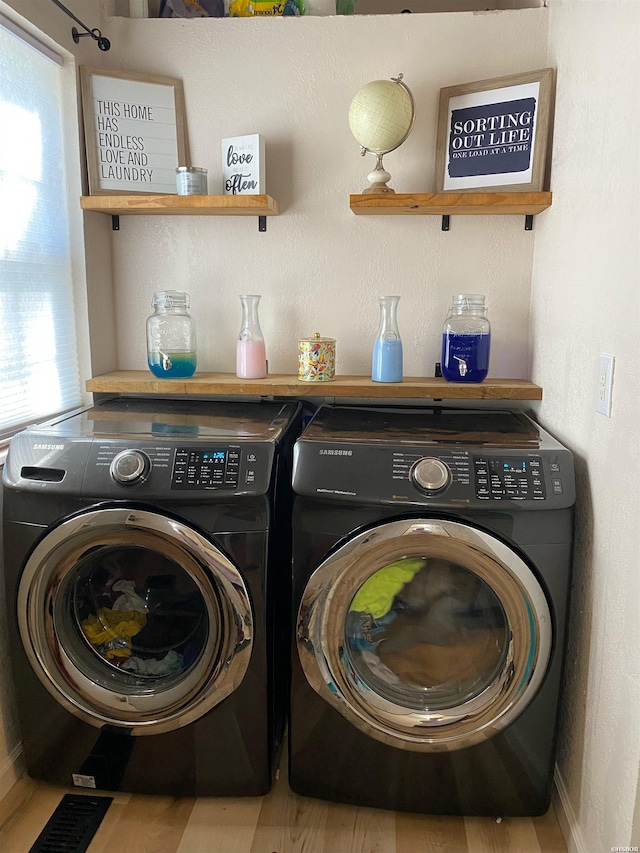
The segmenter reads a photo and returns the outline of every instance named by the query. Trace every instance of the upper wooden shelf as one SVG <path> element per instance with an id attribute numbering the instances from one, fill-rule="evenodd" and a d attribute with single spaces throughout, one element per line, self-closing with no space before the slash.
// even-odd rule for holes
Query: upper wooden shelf
<path id="1" fill-rule="evenodd" d="M 309 382 L 298 380 L 296 376 L 274 374 L 258 380 L 240 380 L 233 374 L 198 372 L 188 379 L 159 379 L 147 371 L 117 371 L 89 379 L 86 383 L 87 391 L 101 393 L 183 395 L 212 395 L 303 397 L 351 397 L 374 398 L 524 400 L 542 400 L 542 388 L 528 381 L 513 379 L 487 379 L 481 383 L 449 383 L 441 378 L 406 377 L 401 383 L 381 383 L 364 376 L 339 376 L 331 382 Z"/>
<path id="2" fill-rule="evenodd" d="M 268 195 L 196 195 L 182 196 L 170 194 L 142 194 L 136 195 L 124 194 L 122 195 L 105 195 L 83 196 L 80 200 L 82 209 L 113 215 L 237 215 L 241 216 L 256 215 L 262 216 L 279 215 L 278 203 Z"/>
<path id="3" fill-rule="evenodd" d="M 508 192 L 454 192 L 409 194 L 390 193 L 350 195 L 350 208 L 357 215 L 515 215 L 531 216 L 539 213 L 550 207 L 552 200 L 552 192 Z"/>

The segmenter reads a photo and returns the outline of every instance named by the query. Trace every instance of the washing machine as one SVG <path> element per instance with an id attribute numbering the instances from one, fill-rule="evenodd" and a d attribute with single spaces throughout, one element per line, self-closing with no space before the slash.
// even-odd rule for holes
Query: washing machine
<path id="1" fill-rule="evenodd" d="M 300 421 L 299 404 L 118 398 L 25 430 L 12 439 L 3 476 L 4 560 L 10 647 L 25 764 L 30 777 L 56 784 L 177 796 L 239 796 L 264 794 L 271 785 L 284 732 L 288 667 L 283 664 L 290 642 L 281 626 L 289 621 L 291 452 Z"/>
<path id="2" fill-rule="evenodd" d="M 290 786 L 299 794 L 358 805 L 436 814 L 505 816 L 543 814 L 550 804 L 571 572 L 575 490 L 572 454 L 528 416 L 516 410 L 424 408 L 320 407 L 294 448 L 293 573 L 294 633 L 289 735 Z"/>

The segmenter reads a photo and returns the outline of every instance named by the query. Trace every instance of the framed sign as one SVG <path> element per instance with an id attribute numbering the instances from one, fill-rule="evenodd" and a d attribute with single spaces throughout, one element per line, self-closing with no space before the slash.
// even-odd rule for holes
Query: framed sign
<path id="1" fill-rule="evenodd" d="M 138 193 L 176 193 L 176 167 L 190 165 L 182 81 L 171 78 L 80 67 L 80 75 L 89 189 L 89 195 Z"/>
<path id="2" fill-rule="evenodd" d="M 436 182 L 438 191 L 523 190 L 540 191 L 544 189 L 545 173 L 549 147 L 554 85 L 554 69 L 547 69 L 440 89 L 440 96 L 436 158 Z"/>

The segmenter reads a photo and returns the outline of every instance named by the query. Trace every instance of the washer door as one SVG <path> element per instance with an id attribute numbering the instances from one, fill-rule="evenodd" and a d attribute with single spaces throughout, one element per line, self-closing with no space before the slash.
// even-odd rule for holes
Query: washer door
<path id="1" fill-rule="evenodd" d="M 251 656 L 253 627 L 249 596 L 240 572 L 215 546 L 190 526 L 157 513 L 124 508 L 105 508 L 84 513 L 66 520 L 43 537 L 27 561 L 18 590 L 18 619 L 22 642 L 35 673 L 52 696 L 75 715 L 98 728 L 106 724 L 128 728 L 133 734 L 157 734 L 192 723 L 228 696 L 243 679 Z"/>
<path id="2" fill-rule="evenodd" d="M 547 668 L 552 642 L 551 616 L 544 593 L 530 568 L 514 551 L 492 535 L 457 522 L 433 519 L 415 519 L 390 522 L 355 536 L 323 562 L 308 581 L 298 613 L 297 638 L 299 656 L 306 677 L 313 689 L 355 726 L 374 739 L 399 748 L 423 752 L 455 750 L 486 740 L 511 723 L 536 695 Z"/>

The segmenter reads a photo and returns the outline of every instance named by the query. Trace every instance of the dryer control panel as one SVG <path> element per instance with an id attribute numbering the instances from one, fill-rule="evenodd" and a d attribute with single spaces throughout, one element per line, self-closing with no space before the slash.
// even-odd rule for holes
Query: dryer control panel
<path id="1" fill-rule="evenodd" d="M 297 494 L 357 501 L 384 503 L 404 503 L 412 505 L 436 504 L 440 507 L 505 503 L 522 504 L 528 509 L 549 509 L 572 505 L 575 499 L 574 473 L 572 455 L 565 449 L 536 450 L 422 447 L 389 448 L 383 445 L 371 446 L 356 443 L 299 441 L 295 449 L 293 487 Z"/>
<path id="2" fill-rule="evenodd" d="M 546 496 L 546 489 L 541 457 L 536 456 L 500 457 L 474 457 L 476 498 L 490 500 L 510 499 L 517 500 L 544 500 Z"/>

